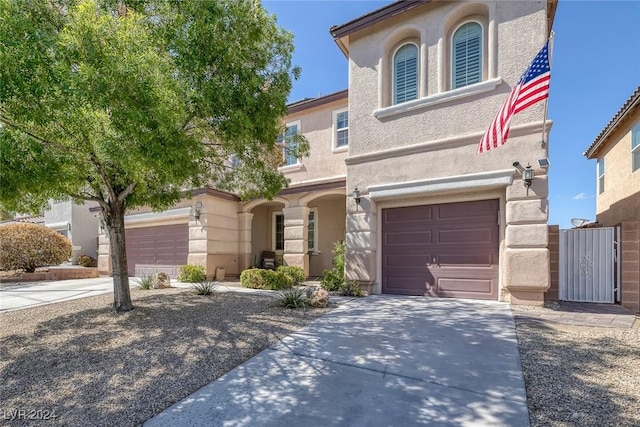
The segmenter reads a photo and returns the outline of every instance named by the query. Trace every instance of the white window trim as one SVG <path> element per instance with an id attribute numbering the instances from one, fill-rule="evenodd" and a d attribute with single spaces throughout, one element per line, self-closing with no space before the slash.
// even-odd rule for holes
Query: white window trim
<path id="1" fill-rule="evenodd" d="M 420 81 L 421 69 L 420 65 L 421 61 L 420 54 L 420 46 L 414 42 L 405 42 L 398 46 L 394 51 L 391 57 L 392 80 L 391 81 L 391 99 L 390 99 L 392 106 L 396 106 L 403 105 L 413 102 L 420 99 Z M 416 79 L 416 92 L 417 98 L 414 100 L 406 101 L 399 103 L 395 104 L 396 93 L 395 80 L 396 82 L 395 75 L 396 70 L 395 67 L 395 57 L 398 51 L 403 47 L 410 44 L 415 46 L 417 50 Z"/>
<path id="2" fill-rule="evenodd" d="M 636 171 L 640 171 L 640 164 L 636 165 L 635 164 L 636 168 L 634 170 L 634 155 L 636 151 L 640 152 L 640 141 L 638 141 L 638 145 L 635 147 L 633 146 L 634 142 L 634 131 L 639 128 L 638 133 L 640 139 L 640 123 L 639 123 L 632 127 L 631 132 L 631 172 L 632 174 L 636 172 Z"/>
<path id="3" fill-rule="evenodd" d="M 318 245 L 318 229 L 319 231 L 318 224 L 318 209 L 319 208 L 315 207 L 313 208 L 309 208 L 309 212 L 313 212 L 314 214 L 314 246 L 312 247 L 308 247 L 307 250 L 308 252 L 317 253 Z M 308 228 L 307 230 L 307 241 L 308 239 Z"/>
<path id="4" fill-rule="evenodd" d="M 456 27 L 451 34 L 449 42 L 450 62 L 449 60 L 450 74 L 450 79 L 449 86 L 450 90 L 456 90 L 461 89 L 465 87 L 475 85 L 475 84 L 464 86 L 460 88 L 453 89 L 454 85 L 454 49 L 453 40 L 454 36 L 459 29 L 464 25 L 468 23 L 477 23 L 481 28 L 481 81 L 480 83 L 484 82 L 485 75 L 484 71 L 484 67 L 486 58 L 485 39 L 485 28 L 481 21 L 475 20 L 466 20 Z"/>
<path id="5" fill-rule="evenodd" d="M 280 250 L 281 249 L 276 249 L 276 217 L 277 215 L 281 215 L 284 217 L 284 215 L 282 211 L 273 211 L 272 214 L 271 229 L 272 227 L 272 243 L 271 247 L 273 252 L 274 252 L 278 255 L 282 255 L 284 253 L 284 249 Z M 284 247 L 284 237 L 284 233 L 283 236 L 283 249 Z M 283 219 L 283 228 L 284 226 L 284 218 Z"/>
<path id="6" fill-rule="evenodd" d="M 297 170 L 302 168 L 301 158 L 296 158 L 297 163 L 289 165 L 286 165 L 278 167 L 278 170 L 282 172 L 289 172 Z M 297 126 L 297 132 L 302 133 L 300 120 L 294 120 L 296 121 L 287 122 L 285 125 L 285 129 L 293 126 Z M 283 140 L 284 143 L 284 137 Z M 284 148 L 283 151 L 284 154 Z"/>
<path id="7" fill-rule="evenodd" d="M 349 131 L 349 125 L 345 128 L 337 129 L 337 115 L 343 112 L 348 112 L 348 107 L 337 109 L 332 111 L 332 122 L 333 126 L 332 139 L 332 152 L 335 153 L 345 152 L 348 151 L 349 144 L 339 147 L 337 146 L 338 140 L 338 135 L 337 137 L 338 130 L 345 130 Z"/>
<path id="8" fill-rule="evenodd" d="M 498 78 L 487 80 L 474 84 L 442 93 L 436 94 L 399 104 L 374 110 L 374 116 L 379 119 L 388 117 L 424 108 L 451 101 L 473 96 L 494 90 L 499 85 L 503 82 L 503 78 L 499 77 Z"/>
<path id="9" fill-rule="evenodd" d="M 604 157 L 597 159 L 596 168 L 597 184 L 597 188 L 598 194 L 602 194 L 603 193 L 605 189 L 601 187 L 601 178 L 605 178 L 605 169 L 606 165 L 604 165 Z M 601 175 L 600 171 L 600 165 L 603 164 L 602 173 Z"/>

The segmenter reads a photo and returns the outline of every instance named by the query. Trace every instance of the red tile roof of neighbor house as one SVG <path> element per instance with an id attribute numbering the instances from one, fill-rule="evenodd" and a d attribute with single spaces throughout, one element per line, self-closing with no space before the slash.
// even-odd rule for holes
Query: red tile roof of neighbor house
<path id="1" fill-rule="evenodd" d="M 23 216 L 15 217 L 11 219 L 3 221 L 0 223 L 4 224 L 17 223 L 15 222 L 22 223 L 44 224 L 45 220 L 43 216 L 38 215 L 36 216 L 29 215 L 27 216 Z"/>
<path id="2" fill-rule="evenodd" d="M 313 98 L 305 98 L 301 100 L 288 104 L 288 114 L 290 114 L 311 108 L 325 104 L 342 99 L 348 97 L 348 88 L 343 90 L 326 95 Z"/>
<path id="3" fill-rule="evenodd" d="M 583 154 L 585 156 L 590 159 L 593 158 L 599 148 L 604 144 L 605 144 L 611 134 L 625 118 L 629 116 L 636 108 L 640 107 L 640 85 L 626 101 L 623 105 L 605 127 L 599 134 Z"/>

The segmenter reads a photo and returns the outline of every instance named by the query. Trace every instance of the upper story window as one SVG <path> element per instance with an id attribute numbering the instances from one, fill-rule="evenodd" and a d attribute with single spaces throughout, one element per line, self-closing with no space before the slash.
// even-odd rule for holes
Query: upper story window
<path id="1" fill-rule="evenodd" d="M 482 81 L 482 26 L 476 22 L 468 22 L 459 27 L 454 34 L 452 38 L 452 89 L 463 87 Z"/>
<path id="2" fill-rule="evenodd" d="M 345 150 L 348 145 L 349 138 L 348 134 L 349 124 L 348 116 L 348 112 L 345 108 L 345 110 L 338 110 L 333 112 L 334 131 L 333 140 L 334 140 L 333 147 L 334 149 L 345 148 Z"/>
<path id="3" fill-rule="evenodd" d="M 633 128 L 632 133 L 631 151 L 632 155 L 632 172 L 636 171 L 636 170 L 640 169 L 640 122 Z"/>
<path id="4" fill-rule="evenodd" d="M 600 194 L 604 192 L 605 177 L 604 174 L 605 174 L 604 167 L 604 158 L 602 158 L 597 160 L 597 165 L 598 187 L 598 193 Z"/>
<path id="5" fill-rule="evenodd" d="M 418 95 L 418 49 L 416 45 L 409 43 L 400 47 L 396 52 L 393 59 L 393 103 L 396 104 L 412 100 L 417 99 Z"/>
<path id="6" fill-rule="evenodd" d="M 297 156 L 297 142 L 295 136 L 299 131 L 299 127 L 298 123 L 293 123 L 287 125 L 284 135 L 279 135 L 278 139 L 278 143 L 282 144 L 283 156 L 284 160 L 282 166 L 289 166 L 298 164 L 299 160 Z"/>

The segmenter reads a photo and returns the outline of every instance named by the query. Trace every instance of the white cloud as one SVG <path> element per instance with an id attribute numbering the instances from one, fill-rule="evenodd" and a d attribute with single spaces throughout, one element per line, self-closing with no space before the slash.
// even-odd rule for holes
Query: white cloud
<path id="1" fill-rule="evenodd" d="M 594 197 L 593 195 L 589 195 L 585 193 L 580 193 L 572 197 L 573 200 L 582 200 L 589 199 Z"/>

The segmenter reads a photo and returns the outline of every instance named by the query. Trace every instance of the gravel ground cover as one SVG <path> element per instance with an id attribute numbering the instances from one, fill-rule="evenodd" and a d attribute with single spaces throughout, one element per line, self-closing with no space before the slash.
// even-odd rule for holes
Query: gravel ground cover
<path id="1" fill-rule="evenodd" d="M 272 297 L 262 294 L 220 292 L 210 296 L 197 296 L 191 290 L 171 288 L 147 291 L 132 289 L 132 296 L 136 310 L 119 315 L 109 309 L 113 296 L 109 294 L 0 314 L 0 425 L 135 426 L 207 384 L 267 347 L 326 313 L 329 309 L 290 310 L 277 307 Z"/>
<path id="2" fill-rule="evenodd" d="M 562 325 L 548 325 L 517 320 L 516 327 L 526 387 L 531 427 L 548 426 L 640 426 L 640 326 L 637 320 L 634 329 L 599 328 Z"/>

